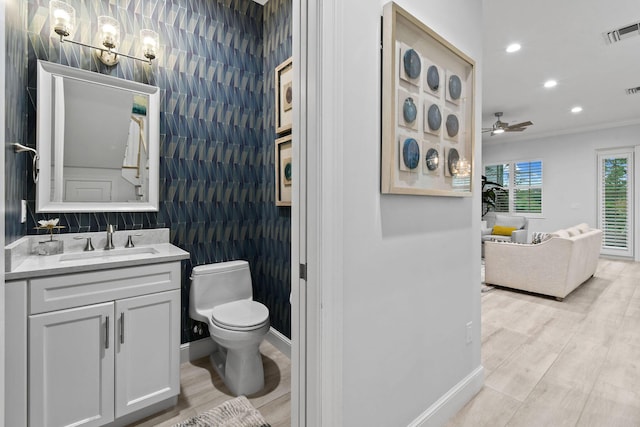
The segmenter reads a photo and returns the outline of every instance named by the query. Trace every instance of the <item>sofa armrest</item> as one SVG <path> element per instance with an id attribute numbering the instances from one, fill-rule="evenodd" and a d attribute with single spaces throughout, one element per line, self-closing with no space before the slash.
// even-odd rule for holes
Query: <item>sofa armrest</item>
<path id="1" fill-rule="evenodd" d="M 527 241 L 528 233 L 526 229 L 519 229 L 521 230 L 516 230 L 512 232 L 511 237 L 511 241 L 515 243 L 527 243 Z"/>
<path id="2" fill-rule="evenodd" d="M 491 228 L 483 228 L 485 227 L 481 228 L 481 235 L 483 236 L 487 235 L 491 235 L 493 229 Z"/>

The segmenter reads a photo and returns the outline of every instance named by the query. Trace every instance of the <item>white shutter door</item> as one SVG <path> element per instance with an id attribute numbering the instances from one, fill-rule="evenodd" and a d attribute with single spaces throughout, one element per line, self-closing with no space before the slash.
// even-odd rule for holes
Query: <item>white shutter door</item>
<path id="1" fill-rule="evenodd" d="M 602 250 L 603 254 L 628 257 L 633 257 L 633 153 L 629 150 L 624 151 L 604 152 L 598 153 L 598 227 L 603 231 Z"/>

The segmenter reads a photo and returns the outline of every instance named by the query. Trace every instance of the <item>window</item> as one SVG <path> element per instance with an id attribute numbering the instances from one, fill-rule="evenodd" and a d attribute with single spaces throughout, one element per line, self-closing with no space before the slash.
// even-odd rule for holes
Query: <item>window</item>
<path id="1" fill-rule="evenodd" d="M 602 152 L 598 154 L 598 228 L 603 230 L 602 250 L 603 254 L 623 256 L 633 256 L 632 238 L 633 216 L 632 208 L 633 204 L 632 194 L 633 158 L 632 151 L 620 151 Z"/>
<path id="2" fill-rule="evenodd" d="M 496 190 L 495 207 L 488 209 L 498 212 L 503 212 L 523 214 L 542 214 L 542 195 L 543 189 L 542 166 L 542 161 L 531 161 L 527 162 L 512 162 L 485 166 L 485 175 L 488 181 L 502 185 L 502 189 Z"/>

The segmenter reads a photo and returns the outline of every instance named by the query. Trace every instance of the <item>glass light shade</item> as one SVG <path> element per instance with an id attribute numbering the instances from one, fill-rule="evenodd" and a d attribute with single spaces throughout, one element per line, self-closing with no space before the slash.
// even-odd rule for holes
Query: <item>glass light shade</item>
<path id="1" fill-rule="evenodd" d="M 142 29 L 140 32 L 140 38 L 142 42 L 143 50 L 143 54 L 147 59 L 152 60 L 156 58 L 159 45 L 159 35 L 155 31 L 148 29 Z"/>
<path id="2" fill-rule="evenodd" d="M 464 157 L 458 161 L 457 166 L 457 174 L 455 174 L 459 177 L 463 177 L 470 176 L 471 170 L 471 165 L 469 161 L 465 158 Z"/>
<path id="3" fill-rule="evenodd" d="M 107 16 L 98 16 L 98 33 L 99 39 L 103 46 L 109 49 L 114 49 L 118 46 L 119 42 L 120 32 L 120 26 L 118 21 L 114 18 Z"/>
<path id="4" fill-rule="evenodd" d="M 73 7 L 62 1 L 54 0 L 49 1 L 50 19 L 50 26 L 52 31 L 61 36 L 66 37 L 72 37 L 76 27 L 76 21 L 75 10 Z"/>

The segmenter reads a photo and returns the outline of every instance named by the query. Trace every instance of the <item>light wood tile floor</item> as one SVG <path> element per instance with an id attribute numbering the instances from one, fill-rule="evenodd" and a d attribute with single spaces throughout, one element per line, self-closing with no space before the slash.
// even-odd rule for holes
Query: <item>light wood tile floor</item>
<path id="1" fill-rule="evenodd" d="M 214 407 L 234 397 L 226 387 L 211 366 L 209 358 L 205 357 L 201 359 L 181 365 L 181 392 L 176 406 L 166 411 L 145 419 L 132 425 L 140 427 L 148 427 L 155 426 L 168 427 Z M 260 347 L 265 371 L 265 389 L 253 395 L 247 396 L 252 405 L 259 410 L 268 423 L 273 427 L 290 427 L 290 380 L 291 366 L 289 358 L 264 340 Z"/>
<path id="2" fill-rule="evenodd" d="M 562 301 L 498 288 L 482 294 L 482 362 L 485 369 L 485 385 L 478 395 L 470 402 L 448 423 L 447 427 L 555 426 L 634 427 L 640 426 L 640 263 L 601 259 L 596 274 Z"/>

